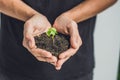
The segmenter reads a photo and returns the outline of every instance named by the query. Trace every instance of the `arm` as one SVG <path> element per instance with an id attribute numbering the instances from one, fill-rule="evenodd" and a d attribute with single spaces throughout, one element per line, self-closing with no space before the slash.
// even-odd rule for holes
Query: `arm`
<path id="1" fill-rule="evenodd" d="M 81 45 L 82 43 L 82 41 L 78 32 L 78 31 L 77 27 L 78 29 L 77 23 L 78 23 L 87 19 L 94 16 L 100 12 L 104 10 L 116 2 L 118 0 L 85 0 L 84 2 L 69 10 L 65 12 L 58 17 L 56 19 L 53 26 L 58 30 L 56 31 L 58 31 L 65 34 L 69 34 L 70 36 L 70 41 L 71 45 L 70 49 L 69 49 L 65 52 L 61 53 L 59 56 L 59 60 L 58 60 L 56 65 L 56 69 L 60 70 L 62 66 L 64 63 L 65 62 L 73 55 L 74 55 Z"/>
<path id="2" fill-rule="evenodd" d="M 107 8 L 114 4 L 117 0 L 85 0 L 84 2 L 75 7 L 68 11 L 64 13 L 65 15 L 66 16 L 67 16 L 71 19 L 77 22 L 80 22 L 85 20 L 89 18 L 94 16 Z"/>
<path id="3" fill-rule="evenodd" d="M 23 35 L 24 33 L 23 45 L 37 60 L 42 61 L 48 62 L 54 65 L 56 64 L 54 63 L 58 60 L 53 56 L 52 57 L 51 53 L 41 49 L 36 48 L 35 42 L 34 39 L 34 35 L 35 35 L 41 32 L 41 33 L 46 31 L 50 26 L 51 28 L 51 25 L 45 16 L 39 13 L 27 5 L 23 2 L 21 1 L 23 0 L 0 0 L 0 12 L 4 13 L 5 14 L 20 20 L 25 21 Z"/>
<path id="4" fill-rule="evenodd" d="M 0 0 L 0 12 L 1 12 L 12 17 L 16 18 L 20 20 L 25 21 L 32 17 L 34 14 L 39 13 L 27 5 L 23 2 L 21 1 L 23 0 L 6 0 L 8 1 L 4 0 Z"/>

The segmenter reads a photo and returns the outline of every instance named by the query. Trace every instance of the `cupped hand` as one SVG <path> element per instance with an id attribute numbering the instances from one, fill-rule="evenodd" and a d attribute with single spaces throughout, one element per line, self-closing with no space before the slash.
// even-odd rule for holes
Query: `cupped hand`
<path id="1" fill-rule="evenodd" d="M 41 61 L 48 62 L 54 65 L 56 64 L 57 58 L 51 55 L 51 53 L 47 51 L 42 49 L 38 49 L 35 44 L 34 36 L 39 35 L 47 31 L 49 27 L 50 29 L 51 25 L 47 19 L 46 17 L 41 14 L 35 14 L 35 15 L 30 18 L 30 19 L 25 22 L 24 27 L 24 31 L 23 35 L 24 33 L 23 46 L 28 49 L 28 51 L 32 53 L 32 54 L 37 60 Z"/>
<path id="2" fill-rule="evenodd" d="M 64 63 L 72 56 L 75 54 L 81 45 L 82 44 L 82 40 L 81 39 L 78 31 L 78 27 L 77 23 L 65 15 L 63 14 L 58 17 L 56 19 L 53 26 L 54 27 L 56 28 L 58 32 L 65 34 L 70 36 L 70 42 L 71 46 L 68 50 L 64 52 L 59 55 L 59 58 L 56 64 L 56 67 L 54 67 L 58 70 L 60 70 L 63 64 Z"/>

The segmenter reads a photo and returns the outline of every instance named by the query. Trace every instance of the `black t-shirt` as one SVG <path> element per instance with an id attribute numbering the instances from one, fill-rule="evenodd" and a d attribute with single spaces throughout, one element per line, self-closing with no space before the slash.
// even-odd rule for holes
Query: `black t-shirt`
<path id="1" fill-rule="evenodd" d="M 75 80 L 80 77 L 85 75 L 92 71 L 94 67 L 94 56 L 93 51 L 94 53 L 93 46 L 93 35 L 95 23 L 96 16 L 89 19 L 82 22 L 78 23 L 79 29 L 78 27 L 83 43 L 83 44 L 75 55 L 71 57 L 68 61 L 65 62 L 61 70 L 59 71 L 55 70 L 54 66 L 53 66 L 50 64 L 43 62 L 37 61 L 27 49 L 24 48 L 22 44 L 23 36 L 23 28 L 24 22 L 18 20 L 3 14 L 1 16 L 1 39 L 0 37 L 1 41 L 0 47 L 1 45 L 0 60 L 0 67 L 5 74 L 9 76 L 18 76 L 22 78 L 28 78 L 28 80 Z M 62 13 L 70 9 L 83 2 L 85 0 L 23 0 L 23 1 L 37 11 L 41 13 L 47 17 L 51 24 L 53 24 L 53 23 L 57 16 L 58 16 Z"/>

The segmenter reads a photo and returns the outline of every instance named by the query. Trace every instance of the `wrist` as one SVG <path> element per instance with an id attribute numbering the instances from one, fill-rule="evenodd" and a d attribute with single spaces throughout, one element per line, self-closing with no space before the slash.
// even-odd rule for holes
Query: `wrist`
<path id="1" fill-rule="evenodd" d="M 36 19 L 39 15 L 40 18 L 45 18 L 47 17 L 42 14 L 37 12 L 33 12 L 32 14 L 28 15 L 28 17 L 25 21 L 25 22 L 30 20 L 31 18 L 36 17 Z"/>
<path id="2" fill-rule="evenodd" d="M 74 15 L 74 13 L 70 11 L 68 11 L 62 14 L 63 15 L 68 18 L 76 22 L 77 23 L 78 22 L 76 17 L 78 16 Z"/>
<path id="3" fill-rule="evenodd" d="M 32 11 L 34 12 L 28 12 L 26 17 L 25 22 L 32 18 L 34 16 L 40 13 L 36 12 Z"/>

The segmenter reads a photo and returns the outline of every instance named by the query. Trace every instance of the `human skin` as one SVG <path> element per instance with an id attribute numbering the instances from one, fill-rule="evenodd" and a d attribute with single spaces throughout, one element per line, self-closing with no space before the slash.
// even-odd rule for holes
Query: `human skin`
<path id="1" fill-rule="evenodd" d="M 86 0 L 81 4 L 80 4 L 69 10 L 65 12 L 56 18 L 56 19 L 53 26 L 58 30 L 56 31 L 58 31 L 64 34 L 68 34 L 73 35 L 69 33 L 68 32 L 71 27 L 72 29 L 72 30 L 76 32 L 77 33 L 77 30 L 75 30 L 77 26 L 76 25 L 75 23 L 74 25 L 74 20 L 77 24 L 78 23 L 87 19 L 94 16 L 107 8 L 116 2 L 118 0 Z M 65 62 L 73 55 L 74 55 L 79 48 L 82 43 L 81 39 L 80 39 L 78 35 L 77 37 L 77 34 L 74 34 L 73 38 L 71 35 L 71 41 L 70 39 L 71 44 L 71 48 L 65 52 L 60 54 L 59 57 L 59 59 L 56 64 L 56 69 L 59 70 L 60 70 L 64 62 Z M 76 43 L 77 45 L 74 44 Z M 73 26 L 74 28 L 72 28 Z M 67 24 L 68 23 L 70 24 Z M 73 25 L 70 25 L 71 24 Z"/>
<path id="2" fill-rule="evenodd" d="M 58 60 L 56 57 L 55 57 L 51 55 L 51 53 L 41 49 L 37 49 L 35 45 L 34 36 L 35 35 L 39 33 L 37 32 L 41 32 L 42 33 L 46 31 L 51 25 L 47 19 L 44 15 L 36 11 L 26 4 L 21 0 L 0 0 L 0 12 L 1 12 L 7 15 L 23 21 L 25 21 L 24 29 L 24 33 L 23 46 L 28 49 L 37 60 L 41 61 L 48 62 L 54 65 L 57 70 L 60 70 L 64 62 L 65 62 L 73 55 L 74 55 L 81 45 L 82 43 L 81 39 L 78 33 L 78 29 L 77 23 L 78 23 L 96 15 L 97 14 L 106 9 L 116 2 L 118 0 L 86 0 L 82 3 L 81 3 L 73 8 L 67 11 L 62 13 L 61 15 L 57 17 L 53 25 L 58 31 L 59 32 L 70 35 L 71 48 L 69 49 L 65 52 L 60 55 Z"/>

